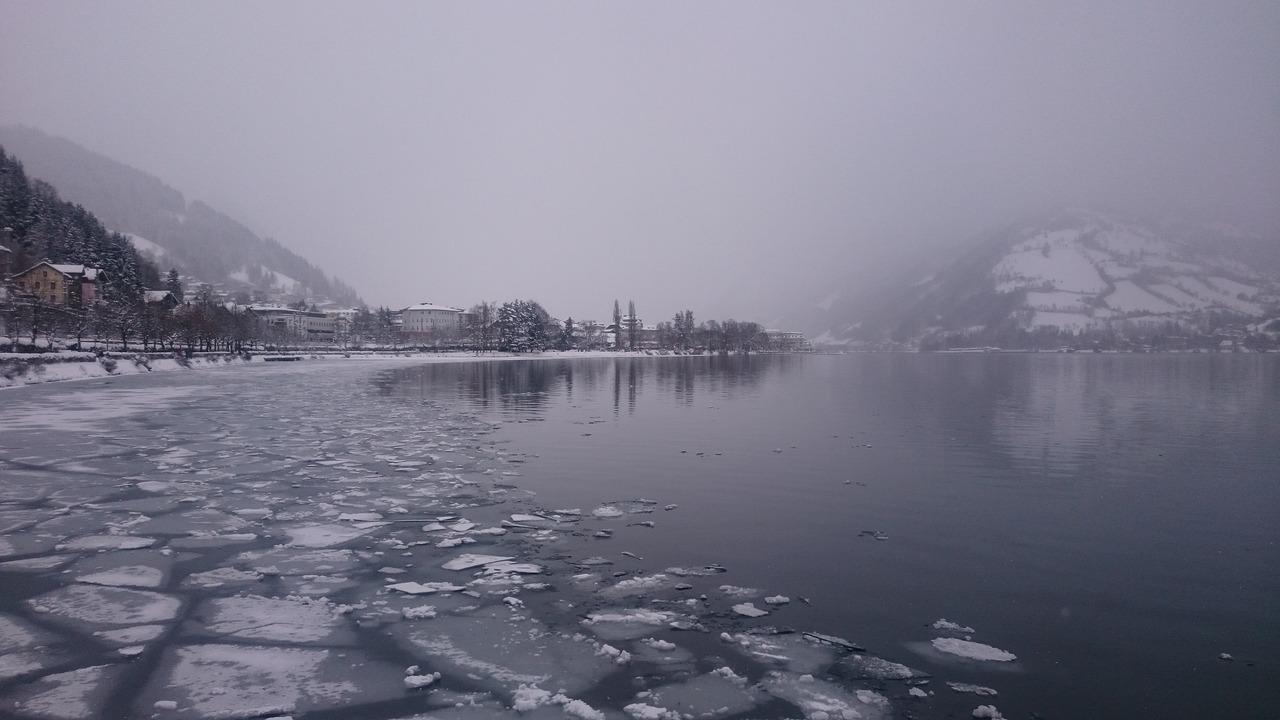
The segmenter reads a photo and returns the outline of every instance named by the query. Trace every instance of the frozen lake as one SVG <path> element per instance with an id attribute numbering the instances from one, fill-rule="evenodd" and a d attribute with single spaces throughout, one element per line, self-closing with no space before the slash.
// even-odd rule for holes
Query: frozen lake
<path id="1" fill-rule="evenodd" d="M 969 718 L 978 706 L 995 706 L 1007 718 L 1277 717 L 1280 707 L 1280 357 L 1276 356 L 861 355 L 734 358 L 635 358 L 424 364 L 407 361 L 289 363 L 67 383 L 0 391 L 0 716 L 44 718 L 633 718 Z"/>

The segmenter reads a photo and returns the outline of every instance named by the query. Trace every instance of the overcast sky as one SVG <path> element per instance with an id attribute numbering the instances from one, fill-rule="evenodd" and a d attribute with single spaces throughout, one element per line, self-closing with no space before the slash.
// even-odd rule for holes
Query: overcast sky
<path id="1" fill-rule="evenodd" d="M 614 298 L 633 300 L 648 323 L 690 307 L 698 318 L 759 315 L 827 284 L 876 276 L 918 248 L 934 248 L 1041 208 L 1088 204 L 1143 212 L 1193 209 L 1280 234 L 1280 2 L 770 2 L 165 2 L 0 0 L 0 124 L 30 124 L 150 173 L 266 233 L 354 286 L 369 303 L 402 306 L 423 300 L 465 306 L 480 300 L 539 299 L 554 315 L 607 320 Z"/>

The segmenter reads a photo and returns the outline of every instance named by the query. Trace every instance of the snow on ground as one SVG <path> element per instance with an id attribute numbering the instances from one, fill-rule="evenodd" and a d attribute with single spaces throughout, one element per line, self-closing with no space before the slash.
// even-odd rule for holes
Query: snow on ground
<path id="1" fill-rule="evenodd" d="M 1037 310 L 1077 312 L 1084 312 L 1087 307 L 1085 300 L 1088 296 L 1075 292 L 1056 291 L 1052 292 L 1027 292 L 1026 297 L 1027 306 Z"/>
<path id="2" fill-rule="evenodd" d="M 1069 230 L 1051 233 L 1024 241 L 1016 245 L 996 265 L 992 272 L 997 284 L 997 292 L 1008 292 L 1022 288 L 1048 286 L 1055 290 L 1079 293 L 1104 293 L 1107 285 L 1088 255 L 1074 243 L 1080 231 Z"/>
<path id="3" fill-rule="evenodd" d="M 1123 280 L 1115 283 L 1115 290 L 1105 296 L 1105 301 L 1108 307 L 1116 312 L 1127 313 L 1137 313 L 1164 314 L 1176 312 L 1180 309 L 1172 303 L 1156 296 L 1129 280 Z"/>
<path id="4" fill-rule="evenodd" d="M 130 233 L 122 233 L 128 238 L 135 249 L 140 253 L 144 255 L 148 255 L 158 260 L 163 260 L 168 253 L 166 249 L 150 240 L 141 236 Z"/>
<path id="5" fill-rule="evenodd" d="M 1036 311 L 1029 323 L 1029 328 L 1047 327 L 1054 326 L 1065 329 L 1083 329 L 1093 327 L 1098 324 L 1098 321 L 1082 313 Z"/>

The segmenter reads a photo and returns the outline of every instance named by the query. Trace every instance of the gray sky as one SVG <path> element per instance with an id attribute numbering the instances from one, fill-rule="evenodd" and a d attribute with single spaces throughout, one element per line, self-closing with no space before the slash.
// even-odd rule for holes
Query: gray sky
<path id="1" fill-rule="evenodd" d="M 1277 234 L 1280 229 L 1280 3 L 1274 2 L 679 2 L 80 2 L 0 0 L 0 123 L 33 125 L 148 172 L 268 234 L 354 286 L 373 305 L 537 298 L 555 315 L 606 320 L 616 297 L 651 323 L 690 307 L 698 318 L 763 319 L 790 299 L 835 282 L 875 277 L 910 253 L 1009 222 L 1024 211 L 1079 204 L 1141 211 L 1198 210 Z"/>

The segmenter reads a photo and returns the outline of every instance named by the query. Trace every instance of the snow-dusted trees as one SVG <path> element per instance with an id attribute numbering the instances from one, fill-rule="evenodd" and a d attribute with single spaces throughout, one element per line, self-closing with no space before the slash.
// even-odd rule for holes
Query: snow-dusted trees
<path id="1" fill-rule="evenodd" d="M 546 349 L 549 343 L 549 332 L 550 316 L 540 304 L 534 301 L 515 300 L 503 304 L 498 310 L 496 322 L 499 348 L 504 351 L 520 353 L 540 351 Z"/>
<path id="2" fill-rule="evenodd" d="M 465 335 L 469 344 L 473 347 L 477 354 L 493 351 L 496 332 L 497 311 L 494 302 L 483 301 L 473 306 L 463 317 Z"/>

